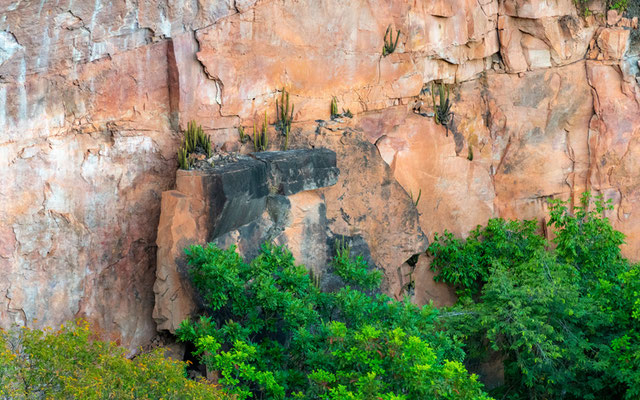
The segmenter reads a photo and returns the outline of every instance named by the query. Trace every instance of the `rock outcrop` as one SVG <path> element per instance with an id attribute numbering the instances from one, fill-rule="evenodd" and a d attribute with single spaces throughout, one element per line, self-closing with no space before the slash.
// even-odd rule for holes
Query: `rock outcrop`
<path id="1" fill-rule="evenodd" d="M 231 240 L 246 257 L 254 256 L 265 241 L 276 241 L 287 224 L 292 204 L 286 196 L 335 184 L 338 178 L 335 153 L 325 149 L 259 153 L 254 157 L 245 157 L 201 171 L 177 171 L 176 190 L 163 192 L 158 238 L 157 278 L 154 287 L 155 297 L 154 318 L 159 329 L 174 332 L 181 322 L 197 309 L 197 301 L 187 276 L 184 249 L 191 245 L 215 242 L 220 239 L 226 248 Z M 318 253 L 309 255 L 318 257 Z"/>
<path id="2" fill-rule="evenodd" d="M 611 222 L 628 236 L 625 255 L 640 260 L 638 167 L 640 49 L 636 15 L 618 15 L 596 7 L 587 19 L 571 0 L 418 0 L 362 1 L 317 0 L 39 1 L 4 0 L 0 4 L 0 227 L 0 324 L 56 325 L 73 317 L 86 317 L 109 337 L 135 350 L 157 333 L 153 317 L 156 249 L 162 193 L 175 187 L 175 154 L 182 128 L 193 118 L 203 125 L 218 147 L 248 151 L 238 144 L 236 127 L 258 124 L 266 110 L 272 124 L 279 89 L 286 86 L 295 105 L 293 143 L 334 149 L 342 173 L 336 185 L 285 196 L 289 205 L 266 201 L 266 213 L 288 208 L 285 236 L 296 256 L 316 269 L 323 261 L 306 254 L 330 253 L 330 243 L 316 242 L 328 232 L 348 236 L 387 274 L 389 292 L 399 296 L 407 284 L 404 262 L 427 244 L 427 237 L 446 228 L 462 235 L 492 216 L 544 219 L 547 197 L 577 198 L 585 188 L 601 192 L 616 203 Z M 434 81 L 451 84 L 454 119 L 448 130 L 431 119 L 429 84 Z M 316 129 L 315 119 L 329 120 L 331 98 L 356 116 L 341 127 L 329 124 Z M 384 58 L 381 53 L 387 27 L 401 31 L 396 51 Z M 191 213 L 202 204 L 177 196 L 171 198 L 175 209 Z M 197 227 L 186 219 L 179 229 L 161 234 L 175 238 Z M 235 243 L 250 223 L 226 233 L 228 242 Z M 410 201 L 422 193 L 416 209 Z M 629 11 L 640 12 L 634 3 Z"/>
<path id="3" fill-rule="evenodd" d="M 404 293 L 399 271 L 404 261 L 426 249 L 427 241 L 418 224 L 418 215 L 407 193 L 392 177 L 390 169 L 379 156 L 375 146 L 366 141 L 360 132 L 345 129 L 338 124 L 330 124 L 334 130 L 322 128 L 313 141 L 314 150 L 294 150 L 283 152 L 264 152 L 209 171 L 178 171 L 176 190 L 164 192 L 158 235 L 158 261 L 156 273 L 154 318 L 159 329 L 174 332 L 181 322 L 199 309 L 198 300 L 187 278 L 184 249 L 190 245 L 213 242 L 225 248 L 234 244 L 242 256 L 249 260 L 257 254 L 262 243 L 269 241 L 290 248 L 297 262 L 303 264 L 317 276 L 324 287 L 333 288 L 339 284 L 339 278 L 331 273 L 330 261 L 335 253 L 335 239 L 345 240 L 359 254 L 363 254 L 371 267 L 382 269 L 386 277 L 384 289 L 401 297 Z"/>

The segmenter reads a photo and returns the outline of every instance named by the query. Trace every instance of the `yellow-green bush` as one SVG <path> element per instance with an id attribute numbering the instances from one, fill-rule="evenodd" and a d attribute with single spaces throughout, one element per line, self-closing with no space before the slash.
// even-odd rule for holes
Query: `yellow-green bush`
<path id="1" fill-rule="evenodd" d="M 185 363 L 164 358 L 161 349 L 137 357 L 131 360 L 126 357 L 126 350 L 114 344 L 91 339 L 93 335 L 87 322 L 79 321 L 61 326 L 59 330 L 48 329 L 42 330 L 19 328 L 8 331 L 0 331 L 0 399 L 122 399 L 219 399 L 228 398 L 212 385 L 187 379 L 185 373 Z"/>

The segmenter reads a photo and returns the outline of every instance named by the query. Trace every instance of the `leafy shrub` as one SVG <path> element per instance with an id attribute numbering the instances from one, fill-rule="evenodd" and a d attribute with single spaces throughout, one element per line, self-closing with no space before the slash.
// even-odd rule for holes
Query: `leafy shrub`
<path id="1" fill-rule="evenodd" d="M 490 271 L 499 264 L 520 263 L 529 259 L 534 252 L 544 249 L 545 240 L 536 234 L 536 221 L 505 221 L 501 219 L 491 219 L 485 227 L 478 226 L 465 241 L 455 237 L 447 231 L 442 235 L 435 234 L 434 240 L 427 251 L 434 256 L 432 265 L 438 272 L 434 279 L 438 281 L 444 281 L 454 286 L 460 296 L 478 296 L 482 287 L 489 279 Z"/>
<path id="2" fill-rule="evenodd" d="M 505 385 L 496 392 L 496 397 L 506 396 L 510 399 L 637 399 L 640 395 L 640 312 L 640 267 L 631 265 L 621 256 L 620 248 L 625 236 L 612 228 L 608 219 L 601 214 L 611 206 L 600 197 L 596 198 L 590 212 L 590 194 L 584 194 L 580 205 L 570 212 L 565 201 L 551 201 L 550 222 L 556 236 L 551 244 L 535 233 L 535 223 L 493 219 L 484 228 L 478 227 L 467 240 L 456 239 L 449 233 L 438 237 L 430 247 L 439 279 L 455 285 L 462 297 L 454 308 L 443 313 L 443 321 L 449 331 L 465 338 L 472 359 L 483 359 L 488 346 L 502 354 L 505 366 Z"/>
<path id="3" fill-rule="evenodd" d="M 334 271 L 347 285 L 333 293 L 319 291 L 304 266 L 295 265 L 292 255 L 285 248 L 264 245 L 260 255 L 249 264 L 244 263 L 233 247 L 224 251 L 213 245 L 193 246 L 186 251 L 193 282 L 207 305 L 209 314 L 196 321 L 184 321 L 177 333 L 180 339 L 194 343 L 197 354 L 211 371 L 218 371 L 220 384 L 240 399 L 248 398 L 368 399 L 487 399 L 476 377 L 468 374 L 462 363 L 463 353 L 458 344 L 436 327 L 439 311 L 429 306 L 420 308 L 407 302 L 398 302 L 384 295 L 372 295 L 380 283 L 380 271 L 371 271 L 361 258 L 351 259 L 348 247 L 341 243 L 333 264 Z"/>
<path id="4" fill-rule="evenodd" d="M 161 350 L 138 356 L 133 361 L 126 358 L 124 349 L 113 344 L 91 339 L 92 334 L 86 322 L 64 324 L 59 330 L 33 330 L 25 328 L 8 331 L 0 331 L 0 398 L 7 399 L 176 399 L 223 399 L 221 393 L 212 386 L 185 378 L 185 363 L 164 359 Z"/>

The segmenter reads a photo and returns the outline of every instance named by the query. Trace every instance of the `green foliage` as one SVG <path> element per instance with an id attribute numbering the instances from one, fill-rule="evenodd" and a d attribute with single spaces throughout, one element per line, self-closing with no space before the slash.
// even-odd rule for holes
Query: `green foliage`
<path id="1" fill-rule="evenodd" d="M 583 10 L 584 16 L 586 17 L 592 14 L 588 6 L 588 4 L 589 0 L 573 0 L 573 1 L 576 6 L 576 7 L 584 9 Z"/>
<path id="2" fill-rule="evenodd" d="M 455 285 L 462 297 L 456 306 L 443 314 L 444 326 L 451 332 L 465 339 L 472 359 L 481 360 L 486 357 L 487 346 L 503 355 L 506 384 L 497 390 L 496 397 L 506 396 L 510 399 L 637 399 L 640 394 L 640 325 L 637 317 L 640 303 L 639 266 L 631 266 L 619 253 L 624 236 L 613 229 L 603 214 L 611 205 L 598 196 L 591 205 L 589 193 L 582 196 L 581 205 L 570 211 L 566 202 L 554 200 L 550 204 L 550 224 L 554 230 L 553 246 L 535 232 L 535 223 L 492 219 L 485 228 L 478 227 L 465 241 L 455 238 L 449 233 L 437 237 L 428 250 L 435 256 L 433 266 L 439 271 L 438 279 Z"/>
<path id="3" fill-rule="evenodd" d="M 331 118 L 334 119 L 338 117 L 339 117 L 338 107 L 337 103 L 337 99 L 336 97 L 332 97 L 331 106 Z"/>
<path id="4" fill-rule="evenodd" d="M 414 199 L 413 193 L 410 190 L 410 196 L 411 200 L 416 208 L 419 203 L 421 196 L 421 189 L 419 189 L 419 192 L 417 198 Z"/>
<path id="5" fill-rule="evenodd" d="M 164 358 L 161 350 L 139 356 L 132 360 L 125 358 L 126 350 L 113 344 L 91 339 L 92 334 L 86 322 L 67 323 L 56 331 L 49 329 L 43 331 L 24 328 L 0 332 L 0 398 L 7 399 L 139 399 L 227 399 L 214 386 L 185 378 L 185 363 Z"/>
<path id="6" fill-rule="evenodd" d="M 254 149 L 256 152 L 261 151 L 265 151 L 268 146 L 268 128 L 267 113 L 265 110 L 264 121 L 261 130 L 257 131 L 255 123 L 254 122 L 253 129 L 253 137 Z"/>
<path id="7" fill-rule="evenodd" d="M 617 10 L 622 13 L 628 9 L 629 1 L 627 0 L 606 0 L 607 9 L 612 10 Z M 577 7 L 582 9 L 585 17 L 591 15 L 592 13 L 588 6 L 590 0 L 572 0 Z"/>
<path id="8" fill-rule="evenodd" d="M 377 270 L 369 270 L 366 261 L 360 255 L 353 259 L 351 255 L 351 249 L 344 237 L 335 241 L 336 253 L 333 259 L 333 266 L 336 274 L 345 282 L 349 284 L 360 288 L 366 291 L 372 291 L 380 287 L 383 275 L 381 271 Z"/>
<path id="9" fill-rule="evenodd" d="M 184 134 L 183 142 L 181 146 L 178 150 L 178 156 L 179 168 L 187 170 L 193 167 L 194 160 L 192 155 L 203 154 L 207 157 L 211 157 L 212 151 L 211 141 L 209 135 L 204 134 L 204 132 L 201 126 L 197 125 L 195 121 L 189 122 L 188 127 Z"/>
<path id="10" fill-rule="evenodd" d="M 572 214 L 561 200 L 550 200 L 550 225 L 556 229 L 556 236 L 553 240 L 557 247 L 558 260 L 575 266 L 588 281 L 595 281 L 599 279 L 612 279 L 624 271 L 628 266 L 626 262 L 621 256 L 620 247 L 624 242 L 624 235 L 620 232 L 613 229 L 608 219 L 602 215 L 604 211 L 613 209 L 610 200 L 604 201 L 602 195 L 595 197 L 594 208 L 589 212 L 590 193 L 586 192 L 580 199 L 580 206 L 575 206 Z"/>
<path id="11" fill-rule="evenodd" d="M 487 281 L 491 270 L 498 267 L 527 261 L 534 252 L 545 249 L 545 239 L 536 234 L 536 221 L 507 221 L 500 219 L 490 219 L 486 227 L 479 226 L 471 232 L 466 240 L 455 238 L 451 233 L 446 231 L 443 235 L 435 234 L 434 239 L 427 251 L 435 257 L 431 267 L 439 271 L 434 280 L 447 282 L 455 287 L 459 296 L 467 297 L 478 296 L 483 286 Z"/>
<path id="12" fill-rule="evenodd" d="M 243 144 L 251 140 L 251 139 L 249 135 L 245 133 L 245 131 L 244 127 L 240 126 L 238 128 L 239 141 Z"/>
<path id="13" fill-rule="evenodd" d="M 287 150 L 288 146 L 289 138 L 294 112 L 294 105 L 292 104 L 290 105 L 289 97 L 289 93 L 283 87 L 280 104 L 279 105 L 276 98 L 276 110 L 277 120 L 276 125 L 280 131 L 285 137 L 284 149 L 282 150 Z"/>
<path id="14" fill-rule="evenodd" d="M 474 156 L 473 153 L 473 149 L 471 144 L 469 144 L 468 147 L 468 154 L 467 158 L 469 161 L 473 161 Z"/>
<path id="15" fill-rule="evenodd" d="M 449 87 L 441 83 L 438 85 L 438 89 L 439 103 L 436 103 L 436 93 L 435 84 L 432 84 L 431 90 L 434 112 L 435 121 L 436 123 L 444 126 L 448 126 L 451 121 L 453 117 L 453 113 L 451 111 L 451 105 L 449 97 Z"/>
<path id="16" fill-rule="evenodd" d="M 383 57 L 393 53 L 396 49 L 400 35 L 400 30 L 398 30 L 396 35 L 395 42 L 393 39 L 393 30 L 391 29 L 391 25 L 389 25 L 385 33 L 384 40 L 384 44 L 382 52 Z"/>
<path id="17" fill-rule="evenodd" d="M 292 255 L 285 248 L 264 245 L 259 256 L 249 264 L 244 263 L 233 247 L 225 251 L 211 244 L 206 247 L 193 246 L 186 250 L 190 276 L 208 308 L 208 314 L 195 321 L 184 321 L 177 333 L 180 339 L 194 343 L 197 354 L 211 371 L 218 371 L 220 384 L 240 399 L 252 398 L 347 399 L 369 400 L 384 399 L 487 399 L 475 377 L 469 375 L 461 362 L 463 355 L 458 344 L 436 327 L 439 311 L 429 306 L 420 308 L 407 302 L 394 301 L 387 296 L 371 294 L 379 287 L 381 271 L 370 270 L 361 257 L 352 258 L 348 247 L 343 239 L 336 244 L 337 253 L 333 260 L 333 270 L 347 285 L 332 293 L 321 292 L 303 266 L 295 265 Z"/>
<path id="18" fill-rule="evenodd" d="M 190 155 L 185 148 L 181 147 L 178 150 L 178 159 L 179 169 L 189 170 L 193 167 L 194 161 L 190 156 Z"/>
<path id="19" fill-rule="evenodd" d="M 619 11 L 622 12 L 626 11 L 628 8 L 629 3 L 628 0 L 609 0 L 608 5 L 609 9 L 614 9 Z"/>

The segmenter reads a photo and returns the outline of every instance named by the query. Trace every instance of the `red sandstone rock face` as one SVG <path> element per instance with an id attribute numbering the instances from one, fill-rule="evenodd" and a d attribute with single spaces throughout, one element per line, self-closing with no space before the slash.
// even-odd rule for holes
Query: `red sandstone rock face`
<path id="1" fill-rule="evenodd" d="M 322 0 L 311 2 L 268 2 L 245 13 L 234 15 L 197 32 L 196 38 L 200 47 L 197 57 L 204 67 L 207 76 L 219 86 L 219 95 L 210 105 L 221 104 L 220 111 L 223 116 L 239 116 L 249 125 L 266 110 L 272 113 L 277 88 L 288 86 L 296 105 L 298 121 L 329 117 L 330 98 L 337 96 L 342 106 L 355 112 L 383 108 L 393 104 L 393 99 L 417 96 L 425 82 L 435 79 L 459 80 L 470 79 L 485 69 L 486 59 L 499 50 L 495 26 L 497 15 L 497 1 L 489 1 L 480 7 L 476 1 L 458 0 L 450 2 L 420 2 L 413 6 L 400 0 L 345 3 L 337 0 Z M 381 57 L 384 36 L 388 25 L 401 32 L 396 52 L 387 57 Z M 197 81 L 193 81 L 191 88 L 198 92 Z M 229 128 L 238 122 L 228 118 Z"/>
<path id="2" fill-rule="evenodd" d="M 318 128 L 317 135 L 305 134 L 293 145 L 329 149 L 337 153 L 337 165 L 341 172 L 338 180 L 330 182 L 332 186 L 298 192 L 286 197 L 272 193 L 267 199 L 265 211 L 246 224 L 229 230 L 219 230 L 213 218 L 229 194 L 208 189 L 208 176 L 199 172 L 177 171 L 177 190 L 163 192 L 161 219 L 158 231 L 158 261 L 156 273 L 154 318 L 159 329 L 174 332 L 182 320 L 193 315 L 199 306 L 186 275 L 184 248 L 190 245 L 214 241 L 222 247 L 236 245 L 240 254 L 248 261 L 256 254 L 258 246 L 266 240 L 289 247 L 299 263 L 303 264 L 327 285 L 332 285 L 329 265 L 334 253 L 334 241 L 339 238 L 352 243 L 354 252 L 363 251 L 371 266 L 382 270 L 385 275 L 383 290 L 400 298 L 404 295 L 403 263 L 413 255 L 426 251 L 427 241 L 419 226 L 417 212 L 405 190 L 393 177 L 390 168 L 379 155 L 375 146 L 367 141 L 363 134 L 333 122 Z M 246 213 L 247 202 L 227 201 L 229 214 Z M 310 172 L 311 177 L 323 177 L 317 172 Z"/>
<path id="3" fill-rule="evenodd" d="M 419 257 L 417 262 L 412 271 L 410 278 L 414 284 L 414 294 L 412 301 L 416 304 L 421 306 L 433 302 L 434 307 L 444 307 L 454 305 L 457 300 L 454 288 L 444 283 L 440 282 L 435 283 L 433 279 L 436 274 L 431 268 L 431 259 L 423 254 Z"/>
<path id="4" fill-rule="evenodd" d="M 616 208 L 610 217 L 614 226 L 628 236 L 624 252 L 629 257 L 635 260 L 640 259 L 640 217 L 637 205 L 640 198 L 640 188 L 637 177 L 640 160 L 640 89 L 635 81 L 624 76 L 618 67 L 595 62 L 587 61 L 587 78 L 597 96 L 594 100 L 595 114 L 590 121 L 588 142 L 590 158 L 588 173 L 588 181 L 591 186 L 614 200 Z"/>
<path id="5" fill-rule="evenodd" d="M 417 206 L 420 216 L 421 227 L 430 239 L 434 233 L 441 232 L 445 229 L 461 234 L 472 229 L 494 215 L 494 194 L 492 181 L 488 169 L 482 166 L 476 158 L 473 162 L 467 159 L 467 145 L 463 150 L 457 149 L 454 133 L 450 131 L 448 137 L 444 127 L 435 124 L 432 118 L 423 117 L 407 111 L 405 107 L 396 107 L 381 112 L 362 115 L 357 124 L 369 134 L 369 140 L 376 144 L 383 158 L 391 167 L 398 182 L 416 199 L 420 196 Z M 476 146 L 476 154 L 481 147 Z"/>
<path id="6" fill-rule="evenodd" d="M 166 43 L 158 43 L 58 73 L 26 76 L 25 80 L 3 84 L 1 90 L 10 102 L 2 102 L 4 131 L 0 139 L 2 168 L 6 171 L 0 178 L 0 218 L 2 222 L 3 242 L 3 293 L 0 310 L 0 320 L 4 326 L 14 322 L 55 325 L 78 316 L 87 316 L 111 337 L 120 339 L 126 344 L 135 344 L 154 335 L 155 325 L 146 317 L 154 301 L 148 286 L 154 282 L 155 236 L 160 192 L 171 185 L 174 180 L 172 162 L 175 140 L 168 123 L 168 88 L 166 78 Z M 139 66 L 139 59 L 158 59 L 157 63 L 144 69 Z"/>
<path id="7" fill-rule="evenodd" d="M 428 236 L 447 227 L 460 235 L 492 216 L 540 218 L 545 215 L 545 197 L 575 198 L 585 188 L 601 191 L 615 200 L 614 225 L 630 236 L 625 254 L 640 260 L 640 228 L 638 181 L 639 89 L 624 60 L 629 29 L 634 20 L 611 15 L 607 27 L 605 18 L 582 20 L 569 0 L 490 0 L 350 1 L 327 0 L 281 1 L 229 0 L 28 2 L 1 0 L 0 13 L 0 169 L 0 273 L 0 326 L 16 322 L 51 326 L 77 316 L 86 316 L 108 335 L 134 348 L 148 340 L 157 329 L 152 318 L 155 248 L 161 193 L 173 187 L 178 128 L 193 118 L 205 126 L 217 145 L 235 146 L 237 124 L 249 126 L 267 109 L 272 123 L 277 89 L 287 85 L 296 106 L 296 122 L 328 119 L 330 99 L 337 95 L 339 106 L 358 114 L 355 122 L 388 163 L 393 178 L 379 165 L 370 181 L 383 183 L 374 204 L 328 202 L 327 215 L 337 215 L 340 207 L 373 213 L 361 229 L 377 258 L 390 265 L 405 262 L 411 244 L 395 260 L 392 249 L 382 246 L 386 233 L 402 225 L 403 214 L 391 203 L 386 216 L 376 214 L 385 188 L 401 186 L 415 195 L 423 189 L 418 208 L 421 228 Z M 430 119 L 407 112 L 425 84 L 435 80 L 459 83 L 454 91 L 454 125 L 448 135 Z M 384 33 L 389 25 L 401 31 L 397 51 L 381 58 Z M 315 203 L 310 198 L 300 199 L 300 209 L 312 210 Z M 479 77 L 488 69 L 524 74 L 492 73 Z M 297 134 L 314 138 L 312 129 Z"/>
<path id="8" fill-rule="evenodd" d="M 341 173 L 337 185 L 319 190 L 325 199 L 327 217 L 331 231 L 337 236 L 361 236 L 367 244 L 375 265 L 383 270 L 385 275 L 384 290 L 393 294 L 400 292 L 401 286 L 398 271 L 411 256 L 425 251 L 428 243 L 419 225 L 418 214 L 409 197 L 399 182 L 394 179 L 392 171 L 381 158 L 376 148 L 362 137 L 368 133 L 333 128 L 330 123 L 325 129 L 321 129 L 312 142 L 315 147 L 326 147 L 335 151 Z"/>
<path id="9" fill-rule="evenodd" d="M 598 191 L 618 205 L 611 216 L 613 225 L 629 236 L 624 250 L 626 255 L 636 260 L 640 255 L 640 244 L 637 240 L 639 221 L 632 206 L 639 200 L 635 171 L 638 163 L 638 145 L 640 126 L 639 90 L 635 80 L 624 76 L 618 67 L 590 61 L 576 63 L 564 67 L 530 72 L 523 76 L 489 73 L 486 79 L 465 83 L 459 87 L 454 106 L 455 117 L 450 134 L 430 118 L 418 115 L 402 107 L 361 115 L 357 124 L 369 132 L 369 140 L 377 145 L 383 158 L 391 167 L 397 180 L 415 197 L 422 192 L 418 205 L 421 227 L 429 237 L 446 229 L 462 236 L 491 217 L 540 219 L 542 223 L 547 213 L 546 199 L 551 198 L 571 199 L 575 204 L 584 190 Z"/>

